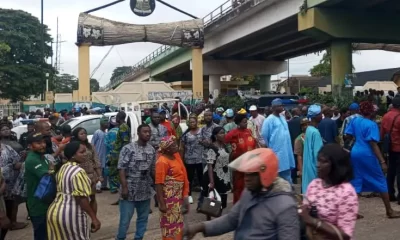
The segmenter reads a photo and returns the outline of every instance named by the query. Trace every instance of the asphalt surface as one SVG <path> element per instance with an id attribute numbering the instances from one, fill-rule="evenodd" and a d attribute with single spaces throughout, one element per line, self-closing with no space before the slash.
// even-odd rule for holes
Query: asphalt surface
<path id="1" fill-rule="evenodd" d="M 396 240 L 400 239 L 400 219 L 391 220 L 386 218 L 383 204 L 380 198 L 360 198 L 360 213 L 366 217 L 357 221 L 355 235 L 354 239 L 361 240 Z M 118 206 L 112 206 L 111 203 L 117 201 L 118 195 L 113 195 L 107 192 L 103 192 L 97 196 L 98 202 L 98 215 L 102 225 L 100 230 L 92 235 L 91 239 L 98 240 L 111 240 L 115 237 L 119 221 L 119 210 Z M 157 209 L 152 205 L 154 213 L 150 215 L 145 240 L 161 240 L 159 224 L 159 217 Z M 6 240 L 33 240 L 31 224 L 23 230 L 13 231 L 6 235 Z M 195 212 L 196 205 L 192 204 L 190 213 L 187 217 L 189 224 L 197 223 L 205 220 L 205 216 Z M 19 221 L 26 221 L 26 209 L 24 205 L 20 205 L 18 216 Z M 133 234 L 135 230 L 135 224 L 136 214 L 132 220 L 127 239 L 133 239 Z M 233 234 L 229 233 L 219 237 L 207 238 L 213 240 L 226 240 L 233 239 Z M 392 202 L 393 209 L 400 210 L 400 206 Z M 232 195 L 230 194 L 228 201 L 230 207 L 232 202 Z M 197 235 L 195 239 L 204 239 L 203 235 Z"/>

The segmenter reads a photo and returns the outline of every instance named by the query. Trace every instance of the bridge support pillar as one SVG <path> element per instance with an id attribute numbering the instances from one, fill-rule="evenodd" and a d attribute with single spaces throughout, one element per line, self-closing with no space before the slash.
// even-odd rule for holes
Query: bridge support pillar
<path id="1" fill-rule="evenodd" d="M 267 92 L 271 90 L 271 75 L 259 75 L 258 77 L 260 80 L 260 92 L 263 93 Z"/>
<path id="2" fill-rule="evenodd" d="M 193 97 L 195 99 L 203 99 L 203 93 L 204 89 L 203 84 L 203 60 L 202 49 L 197 48 L 193 48 L 192 51 L 192 75 L 193 87 L 192 85 Z"/>
<path id="3" fill-rule="evenodd" d="M 339 40 L 336 40 L 331 43 L 331 58 L 332 90 L 332 94 L 339 96 L 344 85 L 345 74 L 352 74 L 352 46 L 351 42 Z"/>
<path id="4" fill-rule="evenodd" d="M 221 91 L 221 83 L 220 76 L 218 75 L 210 75 L 209 78 L 209 94 L 212 94 L 214 99 L 216 99 L 220 93 Z"/>
<path id="5" fill-rule="evenodd" d="M 86 101 L 91 101 L 90 88 L 90 45 L 85 44 L 81 44 L 83 45 L 78 46 L 78 73 L 79 77 L 78 84 L 78 97 L 79 101 L 88 102 Z"/>

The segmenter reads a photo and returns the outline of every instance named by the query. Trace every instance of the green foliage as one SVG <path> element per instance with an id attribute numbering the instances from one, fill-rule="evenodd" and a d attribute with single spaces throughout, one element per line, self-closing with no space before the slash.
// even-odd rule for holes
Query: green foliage
<path id="1" fill-rule="evenodd" d="M 123 67 L 118 67 L 114 69 L 113 73 L 110 80 L 111 83 L 115 83 L 117 79 L 125 73 L 131 70 L 133 68 L 130 66 L 121 66 Z"/>
<path id="2" fill-rule="evenodd" d="M 9 52 L 10 52 L 11 49 L 8 44 L 4 43 L 5 42 L 0 42 L 0 63 L 4 62 L 3 61 L 3 56 Z"/>
<path id="3" fill-rule="evenodd" d="M 48 32 L 49 30 L 47 26 L 44 26 L 44 52 L 42 57 L 42 51 L 41 32 L 42 26 L 37 18 L 26 12 L 20 10 L 4 9 L 0 9 L 0 27 L 1 31 L 0 38 L 0 64 L 0 98 L 10 99 L 12 101 L 24 100 L 32 95 L 36 96 L 44 92 L 46 83 L 45 76 L 46 73 L 52 74 L 54 70 L 51 66 L 44 61 L 51 56 L 52 52 L 50 45 L 52 40 Z M 43 73 L 41 70 L 43 66 Z"/>
<path id="4" fill-rule="evenodd" d="M 72 93 L 73 91 L 78 89 L 78 80 L 76 76 L 68 74 L 60 74 L 62 75 L 55 76 L 55 87 L 54 92 L 57 93 Z"/>
<path id="5" fill-rule="evenodd" d="M 312 67 L 309 71 L 311 76 L 316 77 L 320 77 L 331 76 L 331 50 L 328 48 L 325 53 L 324 53 L 322 58 L 320 61 L 320 63 Z M 353 64 L 352 69 L 354 73 L 355 69 L 354 65 Z"/>
<path id="6" fill-rule="evenodd" d="M 55 77 L 55 90 L 54 88 L 55 93 L 72 93 L 74 89 L 75 90 L 78 90 L 78 79 L 76 76 L 64 73 Z M 90 79 L 90 88 L 92 94 L 92 92 L 96 92 L 100 89 L 99 82 L 95 79 Z"/>
<path id="7" fill-rule="evenodd" d="M 90 79 L 90 87 L 91 93 L 96 92 L 98 92 L 100 88 L 99 82 L 95 79 Z"/>
<path id="8" fill-rule="evenodd" d="M 230 96 L 222 95 L 220 94 L 216 100 L 215 99 L 214 105 L 218 107 L 222 107 L 225 109 L 230 109 L 228 108 L 234 109 L 234 111 L 240 110 L 240 109 L 244 107 L 244 100 L 242 99 L 238 96 Z"/>
<path id="9" fill-rule="evenodd" d="M 330 50 L 327 50 L 324 54 L 319 64 L 316 65 L 312 68 L 309 71 L 312 77 L 319 77 L 330 76 L 331 74 L 331 54 Z"/>
<path id="10" fill-rule="evenodd" d="M 231 81 L 248 81 L 250 83 L 254 81 L 255 80 L 255 76 L 253 75 L 244 76 L 240 75 L 232 75 L 231 77 Z"/>
<path id="11" fill-rule="evenodd" d="M 332 107 L 332 106 L 336 106 L 340 108 L 348 107 L 349 105 L 355 101 L 352 95 L 352 93 L 345 91 L 352 91 L 352 89 L 347 90 L 343 90 L 341 97 L 336 98 L 330 93 L 322 94 L 318 93 L 318 91 L 312 88 L 301 88 L 300 93 L 300 94 L 304 94 L 308 97 L 307 98 L 311 104 L 317 104 L 326 105 Z"/>

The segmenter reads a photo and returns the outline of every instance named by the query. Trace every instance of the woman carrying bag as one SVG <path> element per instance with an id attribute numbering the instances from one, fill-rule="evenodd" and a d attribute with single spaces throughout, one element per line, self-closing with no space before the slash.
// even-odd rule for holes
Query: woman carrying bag
<path id="1" fill-rule="evenodd" d="M 211 136 L 212 144 L 210 148 L 207 152 L 207 165 L 204 170 L 204 173 L 202 185 L 202 193 L 205 198 L 209 197 L 211 191 L 215 196 L 214 190 L 220 195 L 221 201 L 221 209 L 220 214 L 222 214 L 223 209 L 227 208 L 227 192 L 231 190 L 230 179 L 230 172 L 228 166 L 229 164 L 230 154 L 224 142 L 225 136 L 225 130 L 221 127 L 216 127 L 213 131 Z M 208 214 L 206 219 L 210 220 L 211 218 Z"/>

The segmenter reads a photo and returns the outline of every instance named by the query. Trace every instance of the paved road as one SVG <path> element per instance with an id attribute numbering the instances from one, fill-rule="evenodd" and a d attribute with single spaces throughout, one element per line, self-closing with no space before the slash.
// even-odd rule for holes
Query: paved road
<path id="1" fill-rule="evenodd" d="M 394 220 L 390 220 L 385 217 L 383 204 L 379 198 L 365 199 L 367 198 L 361 198 L 360 203 L 360 213 L 364 215 L 366 219 L 358 220 L 356 228 L 356 239 L 365 240 L 391 240 L 400 239 L 400 219 Z M 92 239 L 97 240 L 113 240 L 117 230 L 119 219 L 119 213 L 118 206 L 112 206 L 109 204 L 116 200 L 118 196 L 107 193 L 98 194 L 99 210 L 99 218 L 102 224 L 102 228 L 97 233 L 93 234 Z M 160 240 L 159 220 L 156 209 L 149 219 L 148 228 L 145 239 L 148 240 Z M 32 230 L 30 226 L 27 228 L 22 230 L 9 232 L 5 240 L 32 240 Z M 203 215 L 194 212 L 195 205 L 191 205 L 192 210 L 188 217 L 188 222 L 192 223 L 200 222 L 206 219 Z M 211 238 L 207 238 L 213 240 L 228 240 L 233 239 L 233 234 L 225 234 L 227 235 Z M 19 220 L 21 221 L 26 218 L 26 213 L 25 206 L 20 205 Z M 132 222 L 129 233 L 133 233 L 135 228 L 134 220 Z M 400 210 L 400 206 L 396 205 L 392 205 L 395 209 Z M 195 239 L 204 239 L 200 234 Z M 127 239 L 133 239 L 133 235 L 130 234 Z M 229 201 L 233 200 L 230 195 Z"/>

